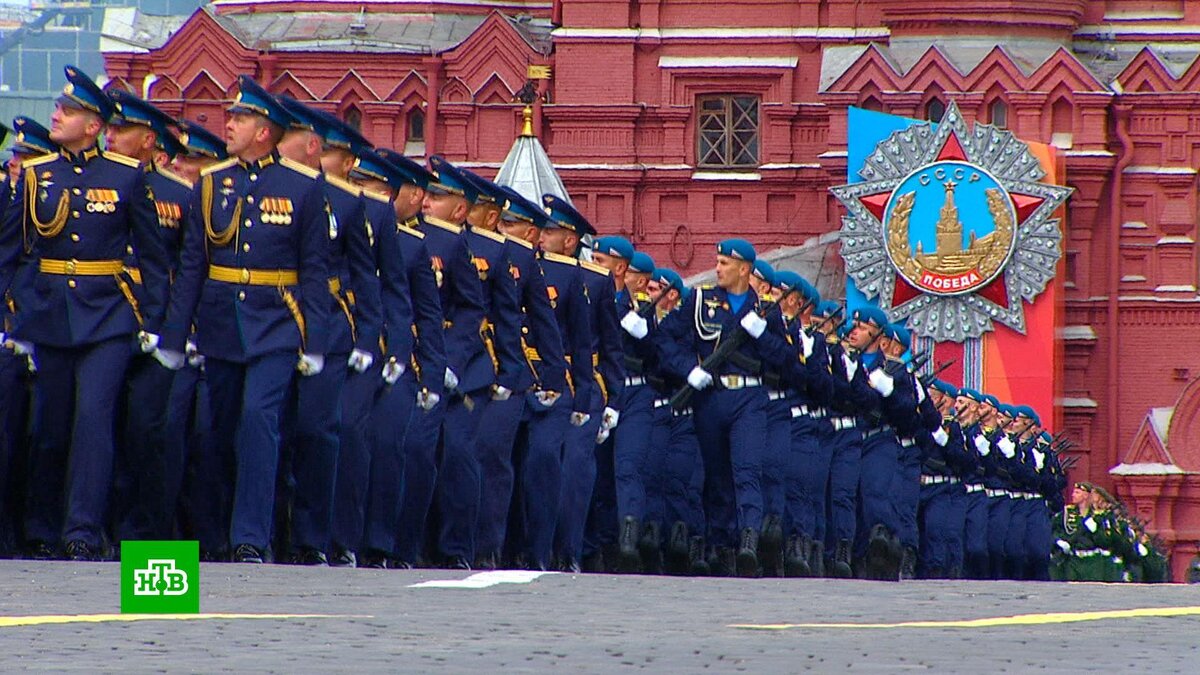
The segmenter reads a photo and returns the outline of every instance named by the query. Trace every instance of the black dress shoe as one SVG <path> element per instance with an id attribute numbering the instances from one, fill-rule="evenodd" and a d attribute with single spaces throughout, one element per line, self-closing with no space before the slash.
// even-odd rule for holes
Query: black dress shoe
<path id="1" fill-rule="evenodd" d="M 408 570 L 414 569 L 413 563 L 395 558 L 389 558 L 387 564 L 387 569 Z"/>
<path id="2" fill-rule="evenodd" d="M 57 554 L 54 548 L 49 543 L 38 541 L 34 541 L 29 547 L 28 558 L 34 560 L 52 560 L 57 558 Z"/>
<path id="3" fill-rule="evenodd" d="M 363 557 L 358 563 L 358 567 L 362 568 L 379 569 L 387 569 L 387 556 L 381 552 L 368 550 Z"/>
<path id="4" fill-rule="evenodd" d="M 604 573 L 606 570 L 604 562 L 604 558 L 601 552 L 598 550 L 590 554 L 584 556 L 581 567 L 582 571 L 588 573 Z"/>
<path id="5" fill-rule="evenodd" d="M 232 558 L 233 562 L 239 563 L 263 564 L 263 553 L 255 546 L 248 544 L 240 544 L 235 549 Z"/>
<path id="6" fill-rule="evenodd" d="M 758 532 L 752 527 L 743 528 L 741 540 L 736 559 L 736 571 L 738 577 L 753 578 L 759 576 L 758 550 Z"/>
<path id="7" fill-rule="evenodd" d="M 292 562 L 297 565 L 314 566 L 328 566 L 328 559 L 325 553 L 315 549 L 304 547 L 299 550 L 293 557 Z"/>
<path id="8" fill-rule="evenodd" d="M 97 559 L 95 550 L 88 544 L 81 540 L 72 540 L 67 543 L 65 548 L 66 558 L 71 561 L 93 561 Z"/>
<path id="9" fill-rule="evenodd" d="M 332 558 L 329 562 L 330 566 L 341 567 L 355 567 L 357 564 L 357 557 L 355 552 L 341 547 L 337 547 Z"/>
<path id="10" fill-rule="evenodd" d="M 498 555 L 494 553 L 489 554 L 483 554 L 477 555 L 473 565 L 474 569 L 490 571 L 497 569 L 497 561 Z"/>
<path id="11" fill-rule="evenodd" d="M 563 558 L 558 562 L 557 569 L 562 572 L 576 574 L 582 573 L 582 569 L 580 564 L 573 556 L 571 557 Z"/>
<path id="12" fill-rule="evenodd" d="M 447 565 L 448 569 L 467 570 L 467 571 L 471 570 L 470 562 L 463 556 L 453 556 L 449 561 Z"/>

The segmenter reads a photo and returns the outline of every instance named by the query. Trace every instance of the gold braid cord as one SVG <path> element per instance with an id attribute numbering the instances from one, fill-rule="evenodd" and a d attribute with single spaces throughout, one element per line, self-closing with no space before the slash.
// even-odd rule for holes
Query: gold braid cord
<path id="1" fill-rule="evenodd" d="M 908 192 L 898 197 L 890 215 L 887 226 L 888 237 L 887 245 L 890 256 L 905 277 L 911 279 L 919 279 L 922 267 L 911 254 L 909 239 L 909 222 L 916 194 L 915 192 Z"/>
<path id="2" fill-rule="evenodd" d="M 36 173 L 33 167 L 28 167 L 26 171 L 25 180 L 26 196 L 26 207 L 28 215 L 32 220 L 39 235 L 45 238 L 52 238 L 58 236 L 65 226 L 70 210 L 69 195 L 66 190 L 62 190 L 54 215 L 49 223 L 42 222 L 37 215 L 37 201 L 38 183 Z"/>
<path id="3" fill-rule="evenodd" d="M 302 349 L 303 350 L 306 338 L 306 327 L 305 320 L 300 307 L 293 294 L 287 289 L 281 286 L 278 290 L 285 304 L 291 313 L 299 329 L 301 341 Z"/>
<path id="4" fill-rule="evenodd" d="M 114 274 L 114 278 L 118 286 L 131 308 L 140 327 L 144 327 L 144 322 L 137 299 L 128 283 L 118 274 Z"/>
<path id="5" fill-rule="evenodd" d="M 240 196 L 235 205 L 231 221 L 221 232 L 215 232 L 212 223 L 213 175 L 210 174 L 203 177 L 201 186 L 202 214 L 206 232 L 209 240 L 214 246 L 221 247 L 227 246 L 233 239 L 238 230 L 238 224 L 241 218 L 243 201 Z"/>

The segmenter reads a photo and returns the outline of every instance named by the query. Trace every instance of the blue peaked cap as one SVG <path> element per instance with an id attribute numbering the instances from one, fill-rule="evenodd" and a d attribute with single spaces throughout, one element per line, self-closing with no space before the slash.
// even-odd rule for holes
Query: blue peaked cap
<path id="1" fill-rule="evenodd" d="M 59 105 L 81 109 L 88 110 L 97 114 L 106 122 L 110 120 L 114 112 L 113 102 L 94 81 L 75 66 L 69 64 L 63 68 L 67 81 L 62 92 L 56 100 Z"/>
<path id="2" fill-rule="evenodd" d="M 238 92 L 233 103 L 227 110 L 232 113 L 256 114 L 263 117 L 285 129 L 291 127 L 294 121 L 292 116 L 282 104 L 249 76 L 241 74 L 238 79 Z"/>

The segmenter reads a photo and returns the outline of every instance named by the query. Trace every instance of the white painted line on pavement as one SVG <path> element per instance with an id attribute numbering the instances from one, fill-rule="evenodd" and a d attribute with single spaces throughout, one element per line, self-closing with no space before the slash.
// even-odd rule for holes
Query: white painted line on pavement
<path id="1" fill-rule="evenodd" d="M 501 584 L 527 584 L 544 575 L 553 574 L 553 572 L 510 570 L 501 570 L 476 573 L 462 579 L 442 580 L 431 580 L 410 585 L 409 588 L 454 588 L 477 589 L 486 588 Z"/>

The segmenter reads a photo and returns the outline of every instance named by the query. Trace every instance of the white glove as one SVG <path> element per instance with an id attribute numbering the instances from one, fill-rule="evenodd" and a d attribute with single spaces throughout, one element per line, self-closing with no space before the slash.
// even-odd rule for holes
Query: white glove
<path id="1" fill-rule="evenodd" d="M 206 358 L 199 352 L 196 344 L 191 340 L 187 340 L 185 344 L 185 355 L 189 366 L 199 368 L 203 366 Z"/>
<path id="2" fill-rule="evenodd" d="M 570 416 L 570 424 L 575 427 L 580 427 L 587 423 L 590 419 L 590 414 L 579 412 L 572 412 Z"/>
<path id="3" fill-rule="evenodd" d="M 361 374 L 370 368 L 374 361 L 373 355 L 368 352 L 356 348 L 352 350 L 347 363 L 348 367 Z"/>
<path id="4" fill-rule="evenodd" d="M 687 381 L 690 386 L 699 391 L 703 390 L 713 384 L 714 380 L 712 375 L 699 366 L 695 366 L 690 372 L 687 377 Z"/>
<path id="5" fill-rule="evenodd" d="M 997 441 L 997 446 L 1001 451 L 1005 457 L 1010 459 L 1015 456 L 1015 445 L 1012 440 L 1006 436 Z"/>
<path id="6" fill-rule="evenodd" d="M 648 335 L 648 322 L 634 311 L 631 310 L 624 315 L 620 322 L 621 327 L 630 335 L 636 339 L 640 340 L 644 338 Z"/>
<path id="7" fill-rule="evenodd" d="M 491 396 L 491 400 L 496 401 L 505 401 L 509 399 L 513 392 L 509 389 L 501 385 L 494 385 L 494 387 Z"/>
<path id="8" fill-rule="evenodd" d="M 405 364 L 392 357 L 384 365 L 382 371 L 382 377 L 386 384 L 393 386 L 404 373 L 406 369 Z"/>
<path id="9" fill-rule="evenodd" d="M 850 357 L 848 353 L 842 352 L 842 359 L 845 369 L 847 383 L 852 381 L 856 374 L 859 364 L 857 360 Z"/>
<path id="10" fill-rule="evenodd" d="M 422 390 L 417 393 L 416 400 L 417 406 L 426 412 L 432 410 L 440 401 L 440 395 L 436 393 L 425 390 Z"/>
<path id="11" fill-rule="evenodd" d="M 740 324 L 753 338 L 758 339 L 765 331 L 768 325 L 765 319 L 755 312 L 749 312 L 741 319 Z"/>
<path id="12" fill-rule="evenodd" d="M 540 390 L 534 393 L 535 398 L 542 407 L 546 409 L 551 408 L 558 401 L 561 396 L 561 393 L 552 391 Z"/>
<path id="13" fill-rule="evenodd" d="M 185 362 L 185 354 L 170 350 L 155 348 L 150 354 L 159 364 L 168 369 L 174 371 L 181 369 Z"/>
<path id="14" fill-rule="evenodd" d="M 882 368 L 873 370 L 869 375 L 868 379 L 870 386 L 885 397 L 891 396 L 894 390 L 894 378 L 885 373 Z"/>
<path id="15" fill-rule="evenodd" d="M 602 417 L 601 424 L 601 429 L 609 431 L 616 428 L 619 422 L 620 412 L 610 407 L 605 407 Z"/>
<path id="16" fill-rule="evenodd" d="M 990 454 L 991 444 L 984 436 L 980 435 L 975 437 L 974 443 L 976 448 L 980 455 L 985 457 Z"/>
<path id="17" fill-rule="evenodd" d="M 800 330 L 799 335 L 802 347 L 802 355 L 805 360 L 811 357 L 815 343 L 815 338 L 808 335 L 806 331 Z"/>
<path id="18" fill-rule="evenodd" d="M 595 440 L 596 445 L 601 445 L 609 438 L 611 431 L 610 429 L 606 429 L 602 425 L 597 434 L 596 441 Z"/>
<path id="19" fill-rule="evenodd" d="M 137 335 L 138 340 L 141 351 L 146 354 L 151 354 L 157 348 L 161 338 L 156 334 L 144 331 L 139 331 Z"/>
<path id="20" fill-rule="evenodd" d="M 1149 551 L 1145 545 L 1139 542 L 1137 545 L 1137 550 L 1140 556 L 1143 557 L 1147 556 L 1149 553 Z"/>
<path id="21" fill-rule="evenodd" d="M 27 368 L 28 372 L 32 373 L 36 373 L 38 370 L 38 368 L 34 354 L 26 354 Z"/>
<path id="22" fill-rule="evenodd" d="M 302 353 L 297 364 L 297 369 L 302 375 L 307 377 L 317 375 L 323 370 L 324 364 L 324 356 L 320 354 L 312 354 Z"/>
<path id="23" fill-rule="evenodd" d="M 448 392 L 456 389 L 459 383 L 458 376 L 447 366 L 444 377 L 444 386 Z"/>
<path id="24" fill-rule="evenodd" d="M 1035 469 L 1040 472 L 1044 467 L 1045 453 L 1035 448 L 1030 451 L 1033 456 L 1035 464 Z"/>
<path id="25" fill-rule="evenodd" d="M 1084 520 L 1083 523 L 1088 530 L 1093 533 L 1097 532 L 1098 528 L 1097 522 L 1090 516 Z"/>
<path id="26" fill-rule="evenodd" d="M 1061 549 L 1063 553 L 1070 553 L 1071 549 L 1070 544 L 1066 541 L 1061 539 L 1057 539 L 1056 544 L 1060 550 Z"/>
<path id="27" fill-rule="evenodd" d="M 918 376 L 913 378 L 914 387 L 918 405 L 924 401 L 927 396 Z"/>
<path id="28" fill-rule="evenodd" d="M 33 344 L 29 342 L 8 338 L 5 343 L 5 346 L 9 348 L 18 356 L 24 355 L 33 357 L 35 349 Z"/>
<path id="29" fill-rule="evenodd" d="M 947 433 L 944 429 L 939 427 L 932 435 L 933 440 L 941 447 L 945 447 L 948 443 L 949 437 Z"/>

